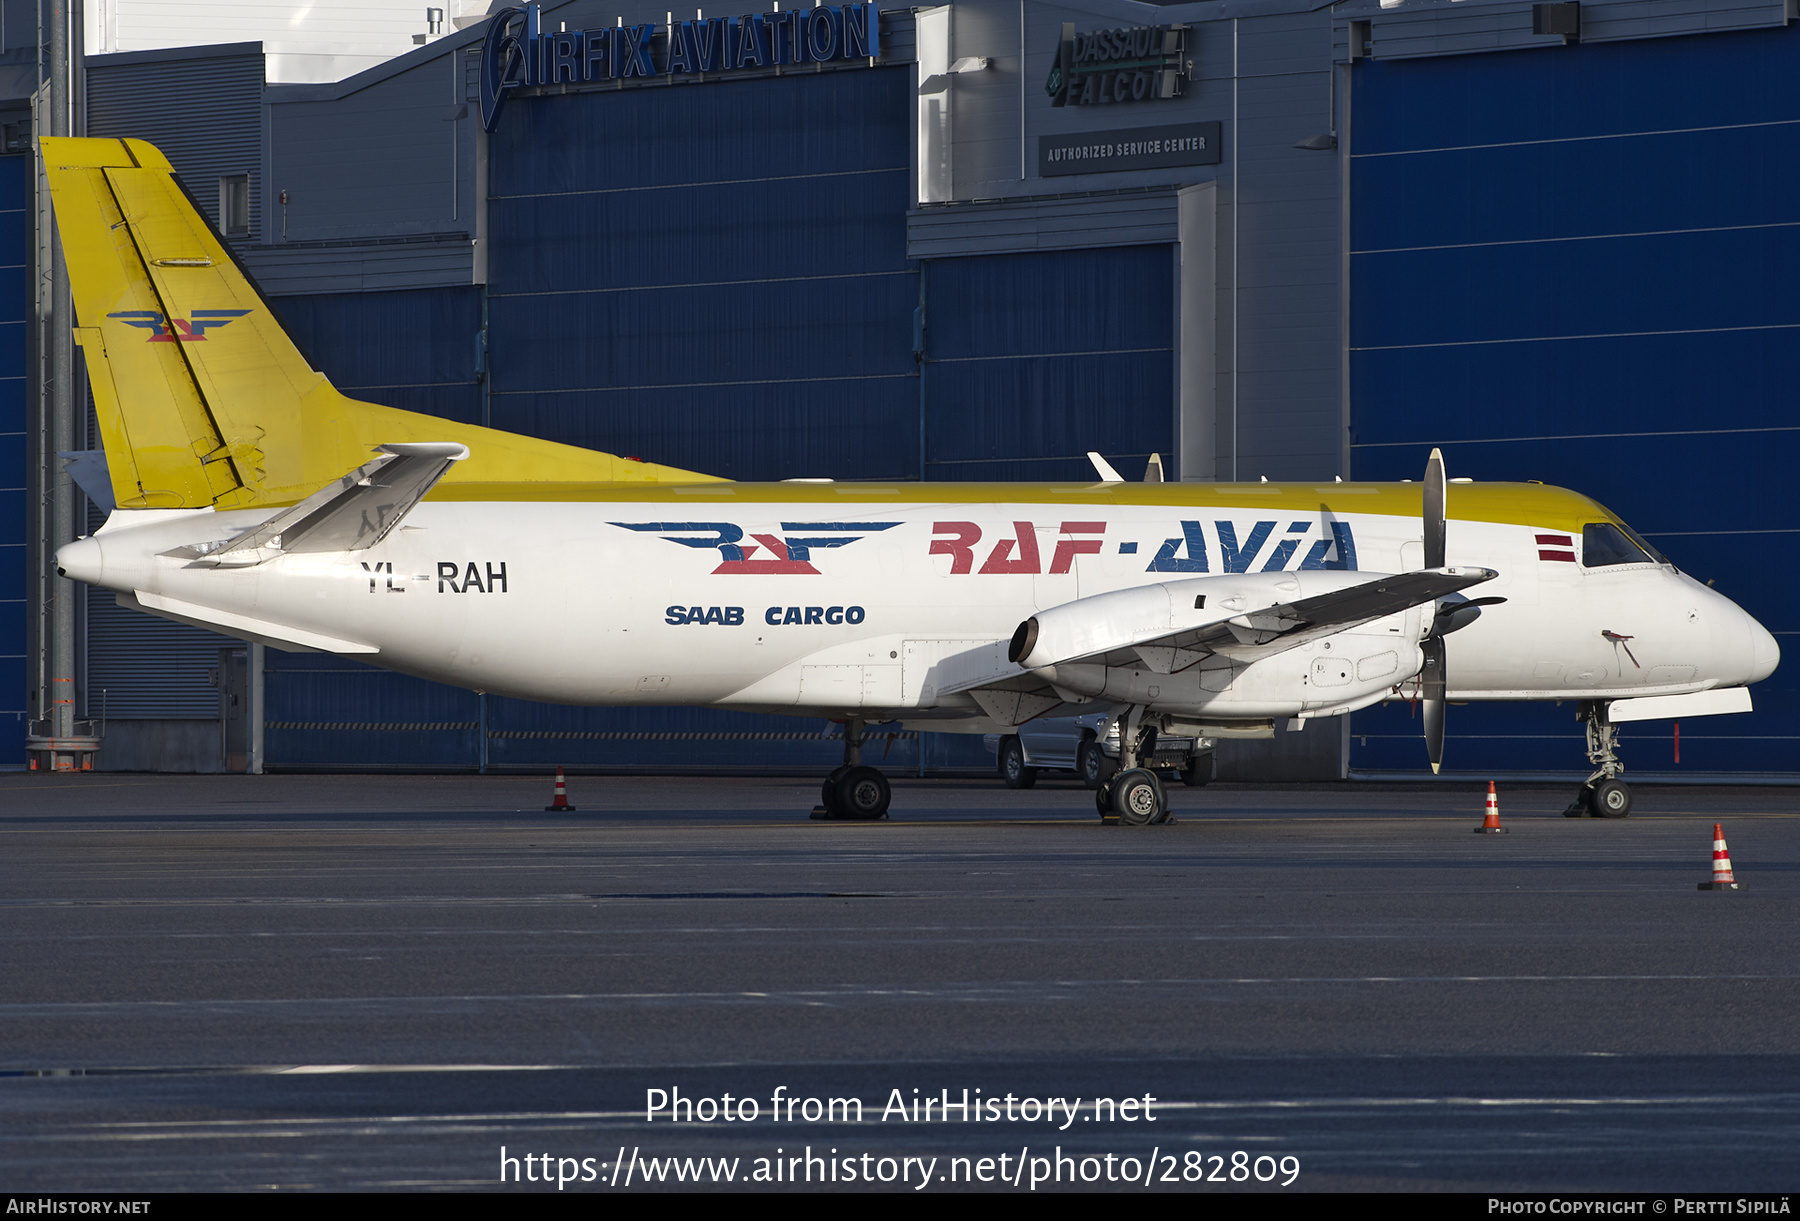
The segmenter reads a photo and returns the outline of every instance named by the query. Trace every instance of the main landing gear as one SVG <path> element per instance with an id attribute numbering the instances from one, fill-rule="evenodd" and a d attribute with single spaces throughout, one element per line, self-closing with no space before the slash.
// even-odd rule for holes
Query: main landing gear
<path id="1" fill-rule="evenodd" d="M 1143 724 L 1144 707 L 1132 705 L 1121 728 L 1119 770 L 1113 775 L 1101 781 L 1094 791 L 1097 809 L 1103 821 L 1132 826 L 1174 823 L 1161 782 L 1154 772 L 1139 763 L 1154 756 L 1157 731 L 1155 724 Z"/>
<path id="2" fill-rule="evenodd" d="M 879 769 L 862 764 L 862 747 L 865 731 L 865 721 L 858 716 L 846 719 L 844 737 L 844 763 L 826 776 L 821 789 L 821 806 L 815 808 L 810 817 L 821 820 L 879 820 L 886 816 L 891 797 L 890 783 Z"/>
<path id="3" fill-rule="evenodd" d="M 1606 703 L 1598 701 L 1583 703 L 1579 715 L 1586 726 L 1588 758 L 1595 768 L 1564 813 L 1565 817 L 1626 818 L 1630 812 L 1633 797 L 1629 786 L 1617 777 L 1624 769 L 1617 753 L 1617 730 L 1607 717 Z"/>

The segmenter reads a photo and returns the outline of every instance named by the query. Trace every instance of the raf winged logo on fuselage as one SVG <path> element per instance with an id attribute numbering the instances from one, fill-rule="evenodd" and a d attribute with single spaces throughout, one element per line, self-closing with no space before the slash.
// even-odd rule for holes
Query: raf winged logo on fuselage
<path id="1" fill-rule="evenodd" d="M 697 549 L 717 549 L 722 561 L 712 574 L 792 575 L 822 575 L 811 563 L 813 550 L 844 547 L 868 535 L 894 528 L 900 522 L 875 522 L 781 523 L 782 535 L 751 533 L 752 543 L 744 543 L 744 528 L 729 522 L 659 522 L 639 523 L 611 522 L 615 526 L 636 532 L 662 534 L 670 542 Z"/>

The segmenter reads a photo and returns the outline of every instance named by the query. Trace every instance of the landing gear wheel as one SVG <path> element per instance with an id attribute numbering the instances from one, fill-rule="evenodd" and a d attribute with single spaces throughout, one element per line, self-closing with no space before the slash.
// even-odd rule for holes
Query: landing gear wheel
<path id="1" fill-rule="evenodd" d="M 1193 756 L 1188 765 L 1180 770 L 1180 777 L 1184 785 L 1190 787 L 1202 786 L 1210 782 L 1214 775 L 1214 756 L 1209 752 L 1204 754 Z"/>
<path id="2" fill-rule="evenodd" d="M 1094 791 L 1096 808 L 1103 821 L 1117 822 L 1118 817 L 1111 804 L 1112 784 L 1110 778 L 1101 782 Z"/>
<path id="3" fill-rule="evenodd" d="M 1004 738 L 1000 746 L 998 760 L 999 771 L 1007 787 L 1011 789 L 1028 789 L 1034 786 L 1037 776 L 1037 769 L 1026 765 L 1021 744 L 1015 735 Z"/>
<path id="4" fill-rule="evenodd" d="M 836 817 L 851 820 L 877 820 L 885 817 L 891 798 L 891 787 L 884 775 L 874 767 L 859 765 L 844 770 L 835 785 L 835 808 Z"/>
<path id="5" fill-rule="evenodd" d="M 1077 769 L 1086 787 L 1096 791 L 1117 771 L 1117 762 L 1105 754 L 1098 741 L 1091 737 L 1083 739 L 1077 752 Z"/>
<path id="6" fill-rule="evenodd" d="M 1111 784 L 1110 803 L 1118 815 L 1121 825 L 1147 825 L 1164 821 L 1167 817 L 1167 806 L 1161 784 L 1153 772 L 1142 768 L 1134 768 L 1121 773 Z"/>
<path id="7" fill-rule="evenodd" d="M 1594 813 L 1592 804 L 1593 790 L 1590 786 L 1583 785 L 1577 792 L 1570 804 L 1563 812 L 1563 816 L 1567 818 L 1584 818 L 1593 817 Z"/>
<path id="8" fill-rule="evenodd" d="M 1622 819 L 1628 817 L 1633 802 L 1629 785 L 1617 779 L 1605 779 L 1592 787 L 1590 801 L 1592 812 L 1602 818 Z"/>

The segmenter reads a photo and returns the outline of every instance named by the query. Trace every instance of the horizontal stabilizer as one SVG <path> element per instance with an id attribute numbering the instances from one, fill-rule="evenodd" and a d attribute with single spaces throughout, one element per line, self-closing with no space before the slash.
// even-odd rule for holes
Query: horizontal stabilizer
<path id="1" fill-rule="evenodd" d="M 96 507 L 110 515 L 117 506 L 104 450 L 81 451 L 60 451 L 58 455 L 70 477 Z"/>
<path id="2" fill-rule="evenodd" d="M 468 447 L 453 442 L 388 444 L 377 447 L 383 454 L 252 530 L 228 542 L 182 549 L 176 554 L 192 556 L 199 564 L 226 567 L 255 565 L 279 555 L 363 550 L 382 542 L 455 462 L 468 458 Z"/>

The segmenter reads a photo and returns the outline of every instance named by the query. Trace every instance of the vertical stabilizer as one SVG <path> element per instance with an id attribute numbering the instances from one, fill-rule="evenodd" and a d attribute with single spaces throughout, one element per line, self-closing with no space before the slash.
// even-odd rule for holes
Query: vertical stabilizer
<path id="1" fill-rule="evenodd" d="M 220 237 L 184 192 L 168 162 L 155 148 L 137 140 L 45 139 L 43 153 L 79 322 L 75 335 L 84 352 L 117 503 L 123 508 L 231 508 L 292 503 L 365 462 L 378 444 L 460 441 L 472 455 L 445 477 L 446 482 L 701 482 L 713 477 L 348 399 L 308 364 Z"/>

